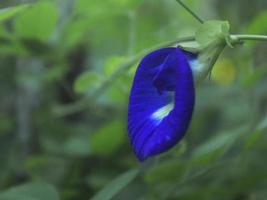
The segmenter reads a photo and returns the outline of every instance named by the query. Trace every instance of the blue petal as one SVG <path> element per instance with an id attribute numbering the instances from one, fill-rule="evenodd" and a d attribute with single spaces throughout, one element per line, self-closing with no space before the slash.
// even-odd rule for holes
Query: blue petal
<path id="1" fill-rule="evenodd" d="M 131 143 L 135 153 L 141 162 L 142 161 L 150 157 L 166 151 L 175 145 L 184 135 L 189 125 L 193 110 L 195 97 L 194 82 L 191 68 L 188 63 L 197 58 L 195 55 L 184 51 L 178 48 L 163 48 L 153 52 L 144 57 L 137 69 L 133 83 L 129 99 L 128 118 L 128 130 Z"/>

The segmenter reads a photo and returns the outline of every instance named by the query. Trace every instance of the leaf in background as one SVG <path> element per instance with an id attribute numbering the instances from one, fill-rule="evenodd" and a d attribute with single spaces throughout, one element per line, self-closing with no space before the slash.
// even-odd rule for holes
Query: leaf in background
<path id="1" fill-rule="evenodd" d="M 247 29 L 248 33 L 253 34 L 260 34 L 267 33 L 267 11 L 262 11 L 264 12 L 259 13 L 252 21 L 249 25 Z"/>
<path id="2" fill-rule="evenodd" d="M 86 41 L 88 38 L 86 35 L 91 26 L 90 23 L 90 21 L 86 18 L 82 18 L 76 19 L 75 17 L 75 19 L 69 22 L 64 28 L 63 32 L 64 32 L 62 37 L 60 38 L 62 39 L 61 42 L 63 47 L 62 49 L 66 48 L 67 49 L 73 48 L 75 46 L 80 43 L 84 40 Z"/>
<path id="3" fill-rule="evenodd" d="M 177 182 L 182 178 L 186 171 L 186 166 L 185 161 L 177 160 L 170 160 L 172 161 L 168 161 L 161 163 L 160 163 L 154 167 L 153 167 L 147 171 L 144 178 L 146 182 L 150 184 L 154 183 L 155 184 L 165 182 Z"/>
<path id="4" fill-rule="evenodd" d="M 7 27 L 5 27 L 2 25 L 0 25 L 0 33 L 1 43 L 3 43 L 2 39 L 3 40 L 4 39 L 8 39 L 9 38 L 9 34 L 6 28 Z"/>
<path id="5" fill-rule="evenodd" d="M 267 117 L 265 117 L 259 124 L 257 128 L 259 130 L 263 130 L 267 129 Z"/>
<path id="6" fill-rule="evenodd" d="M 76 157 L 83 156 L 87 156 L 91 154 L 91 151 L 89 143 L 89 137 L 86 135 L 73 135 L 73 136 L 67 139 L 64 143 L 62 147 L 64 154 L 71 156 L 78 156 Z"/>
<path id="7" fill-rule="evenodd" d="M 14 25 L 15 33 L 18 37 L 23 38 L 28 38 L 40 40 L 45 41 L 49 38 L 55 29 L 56 24 L 57 26 L 58 16 L 58 11 L 54 4 L 50 2 L 43 2 L 45 3 L 41 3 L 35 4 L 26 10 L 18 16 L 14 22 Z"/>
<path id="8" fill-rule="evenodd" d="M 88 95 L 92 94 L 95 90 L 97 88 L 98 88 L 101 83 L 103 79 L 103 77 L 99 74 L 94 72 L 88 71 L 89 72 L 85 72 L 79 76 L 77 80 L 75 81 L 74 88 L 75 92 L 80 93 L 87 93 Z"/>
<path id="9" fill-rule="evenodd" d="M 126 83 L 121 83 L 121 81 L 117 80 L 115 80 L 112 86 L 107 89 L 104 94 L 105 95 L 102 95 L 100 100 L 101 104 L 107 105 L 108 106 L 112 106 L 120 109 L 121 108 L 125 108 L 128 102 L 128 95 L 129 93 L 127 89 L 124 89 L 129 85 Z"/>
<path id="10" fill-rule="evenodd" d="M 116 150 L 118 150 L 125 140 L 126 132 L 124 129 L 124 125 L 123 122 L 119 121 L 112 121 L 112 122 L 104 126 L 99 130 L 91 136 L 91 143 L 92 153 L 99 155 L 103 155 L 104 156 L 113 154 Z"/>
<path id="11" fill-rule="evenodd" d="M 195 36 L 196 40 L 200 46 L 200 47 L 205 48 L 216 41 L 218 42 L 215 42 L 219 44 L 221 43 L 227 40 L 228 40 L 230 28 L 229 22 L 228 21 L 210 20 L 212 21 L 207 21 L 202 24 L 201 26 L 196 32 Z"/>
<path id="12" fill-rule="evenodd" d="M 216 159 L 221 156 L 235 143 L 237 139 L 239 139 L 242 134 L 247 131 L 247 126 L 244 126 L 233 130 L 222 132 L 209 140 L 209 141 L 201 145 L 194 150 L 192 156 L 192 161 L 193 163 L 206 164 L 212 162 Z"/>
<path id="13" fill-rule="evenodd" d="M 1 44 L 0 53 L 2 55 L 11 53 L 15 54 L 19 52 L 20 47 L 17 46 L 19 45 L 14 44 L 14 40 L 13 35 L 9 32 L 7 27 L 5 23 L 1 23 L 8 19 L 21 12 L 29 6 L 26 4 L 23 5 L 16 6 L 14 7 L 10 7 L 2 9 L 0 9 L 0 46 Z"/>
<path id="14" fill-rule="evenodd" d="M 41 179 L 50 183 L 56 184 L 59 183 L 68 172 L 67 162 L 61 157 L 51 156 L 40 154 L 37 154 L 29 156 L 28 157 L 24 162 L 23 165 L 24 170 L 31 176 L 33 180 L 39 180 Z"/>
<path id="15" fill-rule="evenodd" d="M 104 66 L 104 71 L 106 76 L 109 76 L 113 74 L 116 70 L 120 64 L 122 64 L 125 59 L 124 57 L 114 56 L 112 57 L 111 57 L 108 59 L 107 60 Z"/>
<path id="16" fill-rule="evenodd" d="M 245 147 L 246 149 L 250 149 L 254 147 L 255 147 L 255 146 L 259 140 L 263 135 L 264 134 L 266 133 L 267 127 L 267 117 L 265 117 L 258 125 L 256 128 L 256 130 L 252 133 L 250 134 L 245 143 Z"/>
<path id="17" fill-rule="evenodd" d="M 212 79 L 213 80 L 217 83 L 225 86 L 229 85 L 235 80 L 236 76 L 236 70 L 234 65 L 232 61 L 228 59 L 222 59 L 216 63 L 214 67 L 211 75 Z"/>
<path id="18" fill-rule="evenodd" d="M 4 113 L 1 113 L 0 116 L 0 136 L 7 134 L 12 132 L 12 130 L 14 127 L 14 122 L 13 118 L 8 115 Z"/>
<path id="19" fill-rule="evenodd" d="M 115 78 L 114 79 L 114 74 L 115 74 L 122 69 L 119 69 L 126 63 L 128 59 L 126 57 L 120 56 L 112 56 L 107 59 L 104 65 L 103 70 L 105 75 L 107 79 L 112 79 L 112 84 L 113 84 L 107 91 L 107 96 L 105 97 L 107 102 L 119 105 L 125 104 L 128 100 L 129 89 L 131 84 L 131 79 L 128 74 L 127 71 L 119 76 Z"/>
<path id="20" fill-rule="evenodd" d="M 257 82 L 261 80 L 265 77 L 266 77 L 267 73 L 267 66 L 261 66 L 263 67 L 254 68 L 254 69 L 249 75 L 248 73 L 246 77 L 242 82 L 242 83 L 245 87 L 250 88 L 254 86 L 257 86 Z"/>
<path id="21" fill-rule="evenodd" d="M 113 180 L 115 175 L 113 171 L 111 173 L 110 169 L 104 170 L 102 170 L 99 168 L 93 171 L 89 174 L 86 176 L 86 180 L 87 184 L 91 187 L 96 191 L 100 190 L 110 182 Z"/>
<path id="22" fill-rule="evenodd" d="M 137 169 L 132 169 L 121 175 L 115 179 L 111 182 L 99 192 L 90 200 L 110 200 L 124 188 L 132 181 L 135 179 L 138 174 L 139 170 Z"/>
<path id="23" fill-rule="evenodd" d="M 29 183 L 8 189 L 8 190 L 1 193 L 0 194 L 0 200 L 60 200 L 59 195 L 56 189 L 51 185 L 46 183 L 40 182 L 35 182 L 33 183 Z"/>
<path id="24" fill-rule="evenodd" d="M 29 5 L 26 4 L 22 5 L 11 7 L 6 8 L 2 9 L 0 9 L 0 22 L 1 22 L 9 18 L 14 16 L 14 15 L 28 7 L 28 6 Z"/>
<path id="25" fill-rule="evenodd" d="M 108 0 L 104 1 L 94 0 L 87 1 L 89 0 L 76 0 L 75 9 L 75 10 L 77 13 L 91 16 L 98 16 L 98 17 L 102 15 L 111 15 L 123 13 L 127 12 L 129 9 L 133 9 L 136 5 L 140 4 L 140 1 L 136 0 Z M 111 6 L 114 9 L 110 9 Z"/>

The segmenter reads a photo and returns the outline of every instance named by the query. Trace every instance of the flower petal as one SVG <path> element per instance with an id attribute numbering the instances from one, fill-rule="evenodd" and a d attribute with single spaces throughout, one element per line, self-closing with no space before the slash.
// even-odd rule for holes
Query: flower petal
<path id="1" fill-rule="evenodd" d="M 178 48 L 164 48 L 155 51 L 145 56 L 139 65 L 135 75 L 129 99 L 128 118 L 128 130 L 131 143 L 135 153 L 141 162 L 149 157 L 156 155 L 166 151 L 175 145 L 184 135 L 189 125 L 193 110 L 195 97 L 193 76 L 189 63 L 196 57 Z"/>

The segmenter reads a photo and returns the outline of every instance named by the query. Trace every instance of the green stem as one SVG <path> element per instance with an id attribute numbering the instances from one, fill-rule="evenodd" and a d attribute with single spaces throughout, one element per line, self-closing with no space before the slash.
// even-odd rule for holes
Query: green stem
<path id="1" fill-rule="evenodd" d="M 156 49 L 171 46 L 178 43 L 183 43 L 196 41 L 194 36 L 190 36 L 188 37 L 183 37 L 175 39 L 174 40 L 158 44 L 151 48 L 147 49 L 144 50 L 134 55 L 127 59 L 124 63 L 120 64 L 110 77 L 108 78 L 100 84 L 98 88 L 94 91 L 92 96 L 89 99 L 95 99 L 100 96 L 103 92 L 105 90 L 112 85 L 113 81 L 114 80 L 119 76 L 126 71 L 133 65 L 140 60 L 143 56 L 152 51 Z M 88 103 L 89 101 L 87 96 L 85 98 L 78 102 L 74 104 L 66 105 L 63 107 L 61 107 L 55 111 L 56 116 L 59 117 L 68 115 L 82 110 L 87 108 L 90 104 Z M 231 35 L 232 42 L 237 44 L 247 40 L 252 41 L 267 41 L 267 36 L 261 35 L 245 35 L 240 34 L 236 35 Z M 214 58 L 211 62 L 211 66 L 215 63 L 218 58 L 224 47 L 223 45 L 223 48 L 218 50 L 215 54 Z M 180 2 L 179 0 L 176 1 Z"/>
<path id="2" fill-rule="evenodd" d="M 201 23 L 204 23 L 204 20 L 203 20 L 195 13 L 185 4 L 180 0 L 175 0 L 186 10 L 197 20 Z"/>
<path id="3" fill-rule="evenodd" d="M 265 35 L 258 35 L 242 34 L 239 34 L 235 35 L 231 35 L 231 39 L 234 41 L 245 41 L 249 40 L 254 41 L 267 41 L 267 36 Z"/>
<path id="4" fill-rule="evenodd" d="M 119 65 L 118 66 L 116 70 L 111 74 L 109 78 L 105 79 L 99 86 L 99 87 L 95 89 L 91 95 L 91 97 L 85 97 L 76 103 L 62 106 L 57 106 L 57 109 L 54 110 L 54 115 L 58 117 L 66 116 L 83 110 L 87 108 L 91 105 L 91 103 L 89 104 L 90 100 L 93 100 L 92 101 L 97 98 L 109 87 L 110 87 L 115 79 L 126 71 L 137 62 L 145 55 L 152 51 L 160 48 L 167 47 L 174 45 L 178 43 L 192 42 L 196 40 L 195 39 L 194 36 L 190 36 L 186 37 L 182 37 L 174 39 L 170 41 L 164 42 L 156 45 L 150 48 L 144 50 L 130 57 L 123 63 Z"/>

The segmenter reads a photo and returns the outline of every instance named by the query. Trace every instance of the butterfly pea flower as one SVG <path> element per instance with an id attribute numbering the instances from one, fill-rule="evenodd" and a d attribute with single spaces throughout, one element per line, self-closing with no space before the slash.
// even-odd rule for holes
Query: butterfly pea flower
<path id="1" fill-rule="evenodd" d="M 128 115 L 128 132 L 132 147 L 139 160 L 143 161 L 150 157 L 160 154 L 167 151 L 178 143 L 182 139 L 186 132 L 190 123 L 194 107 L 195 99 L 194 72 L 199 70 L 198 55 L 184 50 L 178 47 L 171 47 L 169 48 L 164 48 L 151 52 L 142 59 L 136 71 L 129 98 Z"/>

